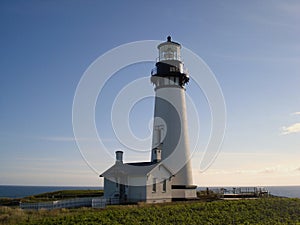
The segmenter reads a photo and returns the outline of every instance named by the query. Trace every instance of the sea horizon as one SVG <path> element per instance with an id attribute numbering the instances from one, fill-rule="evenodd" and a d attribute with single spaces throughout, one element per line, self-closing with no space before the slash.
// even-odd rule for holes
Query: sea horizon
<path id="1" fill-rule="evenodd" d="M 84 190 L 103 190 L 103 186 L 56 186 L 36 185 L 0 185 L 0 198 L 21 198 L 25 197 L 39 194 L 49 192 L 51 192 L 63 190 L 79 190 L 77 189 Z"/>
<path id="2" fill-rule="evenodd" d="M 51 186 L 43 185 L 12 185 L 0 184 L 0 198 L 22 198 L 28 196 L 35 195 L 43 193 L 64 190 L 79 190 L 77 189 L 86 190 L 103 190 L 103 186 L 85 186 L 63 185 L 55 185 Z M 235 187 L 259 187 L 266 188 L 269 192 L 271 194 L 276 196 L 294 198 L 300 198 L 300 185 L 275 186 L 246 186 L 243 185 L 239 186 L 198 186 L 196 190 L 206 190 L 206 188 L 214 189 L 223 188 L 227 188 L 229 189 Z"/>

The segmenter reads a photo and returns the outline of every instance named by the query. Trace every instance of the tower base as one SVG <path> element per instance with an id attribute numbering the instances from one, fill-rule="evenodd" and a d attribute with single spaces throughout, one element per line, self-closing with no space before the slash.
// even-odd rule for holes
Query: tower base
<path id="1" fill-rule="evenodd" d="M 197 186 L 195 185 L 172 185 L 172 200 L 178 201 L 181 200 L 188 200 L 197 199 L 197 194 L 196 190 Z"/>

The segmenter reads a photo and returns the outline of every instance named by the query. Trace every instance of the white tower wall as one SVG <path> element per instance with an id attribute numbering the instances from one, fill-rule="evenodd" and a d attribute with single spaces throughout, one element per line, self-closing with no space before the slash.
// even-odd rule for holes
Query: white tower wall
<path id="1" fill-rule="evenodd" d="M 190 158 L 190 153 L 188 135 L 188 127 L 186 110 L 185 87 L 189 80 L 188 74 L 184 71 L 183 64 L 181 60 L 181 45 L 172 41 L 170 35 L 166 42 L 162 43 L 158 46 L 159 54 L 159 60 L 156 64 L 156 68 L 151 73 L 151 80 L 155 87 L 156 96 L 155 97 L 154 123 L 153 130 L 152 157 L 152 161 L 155 161 L 155 150 L 160 148 L 162 163 L 171 171 L 174 176 L 172 178 L 172 198 L 177 199 L 181 199 L 196 198 L 196 187 L 192 181 L 192 172 Z"/>
<path id="2" fill-rule="evenodd" d="M 156 90 L 155 104 L 152 148 L 156 148 L 161 142 L 162 150 L 162 158 L 169 168 L 174 170 L 177 172 L 173 180 L 173 185 L 192 185 L 192 175 L 191 164 L 189 160 L 190 155 L 188 133 L 186 107 L 185 92 L 184 88 L 179 86 L 175 87 L 163 87 Z M 162 133 L 160 143 L 157 139 L 158 133 Z"/>

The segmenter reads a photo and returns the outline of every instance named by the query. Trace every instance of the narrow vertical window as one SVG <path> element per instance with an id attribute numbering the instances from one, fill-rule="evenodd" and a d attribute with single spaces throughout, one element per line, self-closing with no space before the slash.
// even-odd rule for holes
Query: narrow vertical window
<path id="1" fill-rule="evenodd" d="M 152 192 L 156 192 L 156 178 L 153 178 Z"/>
<path id="2" fill-rule="evenodd" d="M 178 77 L 174 77 L 174 81 L 177 86 L 178 84 Z"/>
<path id="3" fill-rule="evenodd" d="M 165 192 L 166 192 L 167 186 L 167 180 L 165 179 L 163 180 L 163 184 L 162 191 Z"/>

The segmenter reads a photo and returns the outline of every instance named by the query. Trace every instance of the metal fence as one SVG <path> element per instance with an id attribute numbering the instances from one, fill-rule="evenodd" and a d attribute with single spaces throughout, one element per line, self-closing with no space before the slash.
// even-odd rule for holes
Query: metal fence
<path id="1" fill-rule="evenodd" d="M 86 198 L 77 198 L 73 199 L 61 200 L 49 202 L 28 203 L 20 203 L 20 208 L 23 209 L 30 209 L 34 210 L 45 209 L 49 210 L 53 209 L 64 208 L 68 208 L 87 207 L 104 208 L 106 205 L 106 199 L 102 198 L 93 198 L 90 197 Z"/>
<path id="2" fill-rule="evenodd" d="M 105 208 L 107 204 L 107 200 L 104 198 L 96 198 L 92 199 L 92 207 L 95 208 Z"/>

